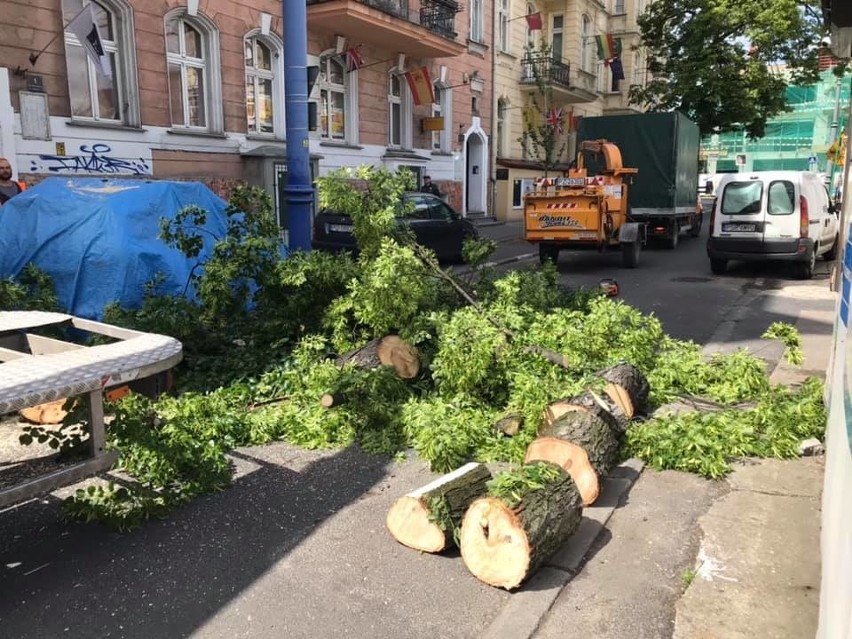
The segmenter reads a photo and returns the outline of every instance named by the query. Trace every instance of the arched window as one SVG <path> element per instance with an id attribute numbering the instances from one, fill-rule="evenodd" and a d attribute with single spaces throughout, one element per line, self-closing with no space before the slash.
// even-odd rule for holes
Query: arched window
<path id="1" fill-rule="evenodd" d="M 342 61 L 337 56 L 329 55 L 321 59 L 320 71 L 318 82 L 320 93 L 320 123 L 321 137 L 326 139 L 342 141 L 346 139 L 346 126 L 347 106 L 345 81 L 346 75 Z"/>
<path id="2" fill-rule="evenodd" d="M 247 133 L 257 135 L 273 135 L 283 129 L 280 123 L 283 103 L 280 98 L 283 92 L 279 69 L 279 63 L 281 46 L 277 42 L 256 34 L 251 34 L 244 39 L 244 50 L 246 81 L 246 101 Z"/>
<path id="3" fill-rule="evenodd" d="M 69 31 L 65 31 L 64 38 L 71 117 L 76 120 L 121 124 L 136 126 L 140 125 L 136 76 L 135 50 L 133 36 L 132 10 L 124 0 L 62 0 L 63 23 L 68 24 L 86 7 L 90 5 L 105 54 L 103 65 L 96 64 L 86 53 L 77 36 Z"/>
<path id="4" fill-rule="evenodd" d="M 220 70 L 218 46 L 218 32 L 213 22 L 201 14 L 191 17 L 179 9 L 166 15 L 165 26 L 171 117 L 173 126 L 180 129 L 202 129 L 213 132 L 223 131 L 221 100 Z"/>
<path id="5" fill-rule="evenodd" d="M 588 15 L 583 15 L 581 22 L 581 69 L 588 72 L 590 70 L 592 59 L 592 49 L 594 42 L 591 31 L 591 20 Z"/>

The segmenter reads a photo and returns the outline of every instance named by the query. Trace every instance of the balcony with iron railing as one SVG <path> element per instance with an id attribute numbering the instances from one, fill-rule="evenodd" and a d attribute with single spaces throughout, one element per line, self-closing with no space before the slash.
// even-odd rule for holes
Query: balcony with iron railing
<path id="1" fill-rule="evenodd" d="M 521 83 L 525 85 L 536 85 L 539 80 L 550 86 L 570 87 L 570 63 L 566 63 L 556 59 L 548 53 L 527 53 L 522 60 Z"/>
<path id="2" fill-rule="evenodd" d="M 309 28 L 326 30 L 385 48 L 394 48 L 413 57 L 438 58 L 458 55 L 465 50 L 465 46 L 457 41 L 458 35 L 455 30 L 456 15 L 460 10 L 459 3 L 454 0 L 307 0 Z"/>

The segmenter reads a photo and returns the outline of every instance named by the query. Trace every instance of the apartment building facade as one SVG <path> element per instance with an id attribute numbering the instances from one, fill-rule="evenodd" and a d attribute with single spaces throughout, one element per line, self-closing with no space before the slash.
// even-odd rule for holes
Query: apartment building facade
<path id="1" fill-rule="evenodd" d="M 21 179 L 34 183 L 48 176 L 95 176 L 201 180 L 223 196 L 237 183 L 256 183 L 271 190 L 279 206 L 286 173 L 286 138 L 282 4 L 279 0 L 159 0 L 6 0 L 0 20 L 0 154 L 9 157 Z M 457 209 L 469 214 L 488 211 L 492 72 L 490 57 L 492 2 L 472 0 L 464 6 L 454 0 L 307 0 L 308 64 L 314 82 L 309 98 L 318 117 L 310 136 L 311 169 L 316 176 L 340 167 L 368 164 L 410 168 L 420 177 L 429 173 Z M 99 70 L 66 25 L 91 3 L 108 62 Z M 431 81 L 433 97 L 415 99 L 404 73 L 424 69 Z"/>
<path id="2" fill-rule="evenodd" d="M 493 154 L 492 159 L 496 217 L 509 220 L 522 218 L 523 195 L 542 174 L 537 158 L 529 156 L 519 141 L 524 132 L 523 111 L 538 88 L 535 75 L 543 76 L 549 84 L 553 103 L 547 106 L 562 111 L 565 142 L 561 168 L 566 168 L 576 151 L 576 122 L 581 117 L 639 112 L 639 108 L 628 103 L 630 85 L 646 83 L 646 66 L 641 48 L 637 19 L 647 5 L 647 0 L 496 0 L 495 37 L 495 114 Z M 599 57 L 596 37 L 607 34 L 620 41 L 621 53 L 619 58 L 625 79 L 616 79 L 608 62 Z M 526 18 L 538 14 L 540 21 Z"/>

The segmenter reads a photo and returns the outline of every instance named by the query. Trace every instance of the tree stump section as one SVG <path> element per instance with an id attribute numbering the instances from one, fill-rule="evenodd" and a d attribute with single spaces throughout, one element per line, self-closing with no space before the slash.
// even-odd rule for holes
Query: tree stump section
<path id="1" fill-rule="evenodd" d="M 608 473 L 618 459 L 619 443 L 616 433 L 609 424 L 592 413 L 579 411 L 569 411 L 550 426 L 541 430 L 540 436 L 529 445 L 525 457 L 525 463 L 536 461 L 547 461 L 558 465 L 571 475 L 577 485 L 585 507 L 595 502 L 600 492 L 600 478 Z"/>
<path id="2" fill-rule="evenodd" d="M 577 397 L 561 399 L 552 403 L 545 409 L 542 420 L 542 425 L 539 429 L 539 433 L 548 428 L 567 413 L 573 411 L 589 413 L 594 415 L 609 425 L 614 432 L 621 433 L 626 431 L 628 418 L 615 402 L 606 394 L 587 390 Z"/>
<path id="3" fill-rule="evenodd" d="M 397 499 L 388 512 L 386 523 L 388 530 L 397 541 L 411 548 L 425 552 L 437 553 L 455 545 L 454 530 L 458 528 L 466 510 L 472 502 L 486 492 L 486 482 L 492 478 L 490 471 L 483 464 L 469 463 L 423 487 Z M 444 512 L 433 512 L 432 507 L 436 504 L 436 500 L 443 503 L 441 508 Z M 443 521 L 444 528 L 436 521 L 444 515 L 449 521 Z"/>
<path id="4" fill-rule="evenodd" d="M 419 374 L 420 366 L 420 359 L 417 350 L 399 337 L 394 335 L 390 335 L 372 340 L 363 346 L 343 355 L 336 360 L 337 365 L 342 366 L 348 363 L 353 363 L 357 368 L 371 369 L 383 365 L 392 367 L 401 379 L 413 379 Z"/>
<path id="5" fill-rule="evenodd" d="M 517 505 L 511 507 L 497 497 L 482 497 L 472 502 L 461 523 L 460 548 L 463 561 L 472 574 L 484 583 L 509 590 L 515 589 L 528 578 L 567 541 L 579 525 L 582 511 L 580 494 L 568 473 L 562 472 L 559 479 L 543 488 L 526 494 Z"/>
<path id="6" fill-rule="evenodd" d="M 524 423 L 524 416 L 519 413 L 511 413 L 498 420 L 493 427 L 496 431 L 501 433 L 506 436 L 513 437 L 517 435 Z"/>
<path id="7" fill-rule="evenodd" d="M 625 416 L 627 420 L 618 420 L 625 425 L 636 415 L 646 409 L 650 390 L 650 386 L 644 374 L 636 367 L 628 363 L 621 363 L 607 369 L 599 375 L 608 382 L 604 391 Z"/>
<path id="8" fill-rule="evenodd" d="M 37 424 L 47 425 L 60 424 L 67 414 L 63 407 L 67 400 L 63 398 L 57 400 L 22 409 L 19 412 L 22 417 L 29 422 Z"/>

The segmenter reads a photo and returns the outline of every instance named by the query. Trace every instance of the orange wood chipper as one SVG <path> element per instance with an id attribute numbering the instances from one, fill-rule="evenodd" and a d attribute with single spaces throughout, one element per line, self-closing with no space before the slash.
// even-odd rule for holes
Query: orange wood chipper
<path id="1" fill-rule="evenodd" d="M 583 141 L 577 153 L 576 166 L 567 171 L 567 176 L 538 180 L 534 189 L 524 195 L 524 234 L 527 241 L 538 244 L 540 260 L 557 261 L 560 249 L 586 247 L 602 250 L 620 245 L 622 252 L 623 265 L 628 268 L 636 268 L 641 246 L 645 239 L 645 225 L 629 221 L 629 182 L 639 169 L 623 167 L 621 152 L 616 145 L 604 139 Z M 588 154 L 603 160 L 604 168 L 594 175 L 588 175 Z"/>

